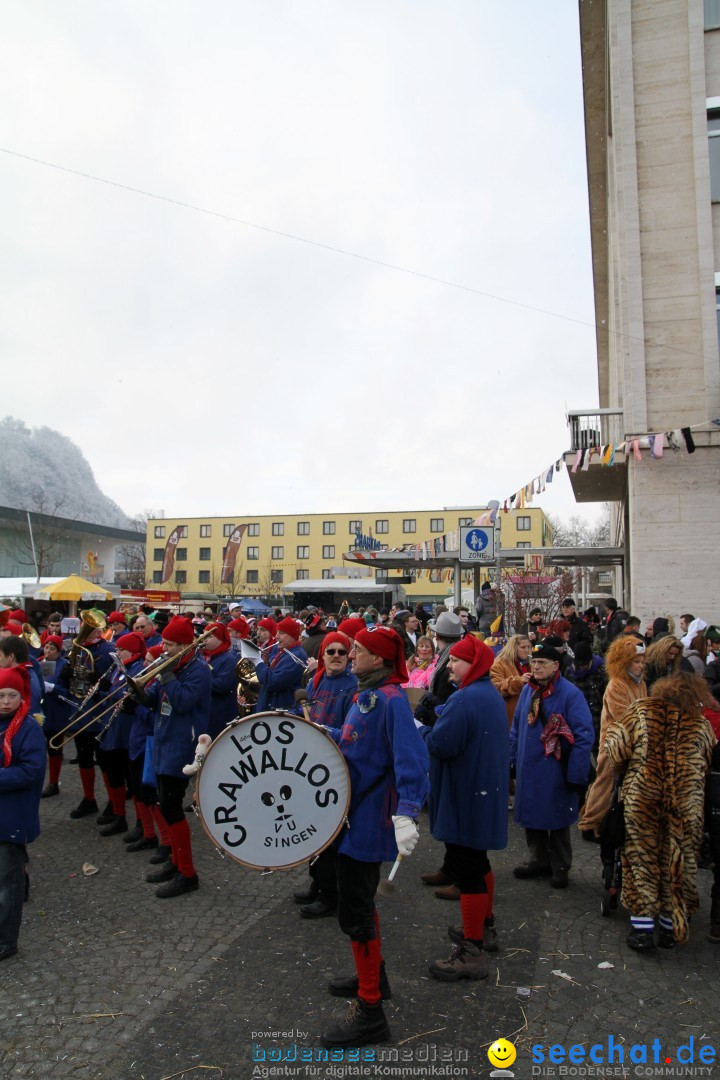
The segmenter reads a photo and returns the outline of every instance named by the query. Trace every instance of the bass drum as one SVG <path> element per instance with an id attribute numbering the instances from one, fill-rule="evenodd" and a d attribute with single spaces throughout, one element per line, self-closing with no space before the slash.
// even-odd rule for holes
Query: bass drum
<path id="1" fill-rule="evenodd" d="M 217 848 L 245 867 L 264 870 L 293 868 L 312 859 L 333 841 L 345 823 L 350 797 L 350 779 L 345 761 L 335 742 L 323 731 L 299 716 L 278 711 L 256 714 L 230 724 L 211 744 L 196 780 L 197 808 L 204 828 Z"/>

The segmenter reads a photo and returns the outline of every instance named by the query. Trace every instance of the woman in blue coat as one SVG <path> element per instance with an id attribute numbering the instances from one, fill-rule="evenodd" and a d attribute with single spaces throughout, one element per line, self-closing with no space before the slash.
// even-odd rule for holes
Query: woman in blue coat
<path id="1" fill-rule="evenodd" d="M 256 707 L 254 711 L 258 713 L 280 709 L 293 710 L 295 706 L 294 691 L 302 687 L 302 680 L 308 657 L 299 644 L 301 629 L 296 620 L 286 616 L 277 626 L 277 643 L 270 648 L 267 654 L 267 660 L 256 664 L 256 672 L 261 688 Z"/>
<path id="2" fill-rule="evenodd" d="M 430 755 L 430 823 L 432 835 L 446 844 L 449 873 L 460 891 L 462 927 L 450 929 L 450 937 L 459 942 L 448 960 L 431 963 L 430 974 L 443 981 L 484 978 L 488 973 L 487 955 L 483 949 L 486 926 L 489 931 L 486 947 L 497 947 L 492 912 L 494 879 L 486 851 L 507 847 L 507 810 L 509 783 L 509 745 L 506 710 L 503 699 L 490 680 L 489 673 L 495 658 L 491 649 L 474 636 L 468 636 L 451 646 L 449 663 L 452 682 L 459 687 L 443 707 L 435 726 L 419 728 Z"/>
<path id="3" fill-rule="evenodd" d="M 516 767 L 515 822 L 525 828 L 531 861 L 514 868 L 514 875 L 519 879 L 549 876 L 554 888 L 566 888 L 572 857 L 570 826 L 578 820 L 579 795 L 587 786 L 594 735 L 592 717 L 583 693 L 560 675 L 561 653 L 551 645 L 543 643 L 535 647 L 531 656 L 531 680 L 521 693 L 515 712 L 510 737 L 511 763 Z"/>
<path id="4" fill-rule="evenodd" d="M 50 744 L 51 738 L 66 727 L 74 708 L 57 680 L 68 661 L 62 656 L 62 638 L 58 635 L 47 635 L 43 645 L 44 658 L 49 663 L 55 663 L 55 670 L 52 679 L 44 683 L 45 693 L 43 706 L 45 717 L 43 729 L 48 745 L 48 768 L 49 772 L 48 783 L 41 794 L 43 798 L 51 797 L 60 794 L 59 781 L 63 760 L 63 749 L 54 749 Z"/>
<path id="5" fill-rule="evenodd" d="M 203 655 L 211 671 L 212 681 L 210 723 L 207 732 L 213 740 L 238 716 L 238 708 L 236 694 L 238 682 L 235 672 L 238 656 L 232 649 L 232 644 L 228 627 L 216 622 L 205 627 L 205 632 L 214 631 L 204 642 Z"/>

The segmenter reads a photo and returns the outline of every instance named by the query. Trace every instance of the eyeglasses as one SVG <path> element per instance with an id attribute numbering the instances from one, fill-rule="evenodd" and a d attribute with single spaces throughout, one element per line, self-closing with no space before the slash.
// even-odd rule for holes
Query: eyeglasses
<path id="1" fill-rule="evenodd" d="M 332 656 L 347 656 L 348 654 L 347 650 L 340 648 L 336 649 L 328 648 L 325 651 L 325 655 Z"/>

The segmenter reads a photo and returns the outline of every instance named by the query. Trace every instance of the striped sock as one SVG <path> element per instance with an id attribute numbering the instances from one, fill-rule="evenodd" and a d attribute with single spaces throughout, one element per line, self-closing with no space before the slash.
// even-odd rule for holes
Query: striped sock
<path id="1" fill-rule="evenodd" d="M 653 933 L 655 926 L 654 918 L 631 916 L 631 925 L 633 930 L 646 933 Z"/>
<path id="2" fill-rule="evenodd" d="M 665 930 L 671 932 L 673 931 L 673 921 L 671 916 L 661 914 L 659 917 L 659 923 L 660 929 Z"/>

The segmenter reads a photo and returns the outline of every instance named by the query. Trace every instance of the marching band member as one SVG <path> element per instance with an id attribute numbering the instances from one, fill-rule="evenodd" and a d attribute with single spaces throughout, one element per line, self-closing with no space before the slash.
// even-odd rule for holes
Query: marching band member
<path id="1" fill-rule="evenodd" d="M 59 794 L 59 781 L 63 760 L 63 750 L 53 748 L 50 744 L 51 738 L 66 726 L 73 708 L 60 692 L 58 685 L 58 678 L 67 661 L 62 655 L 62 637 L 58 635 L 46 635 L 43 648 L 45 659 L 49 662 L 55 664 L 55 671 L 51 681 L 45 681 L 45 692 L 43 704 L 45 719 L 43 730 L 48 743 L 48 764 L 49 774 L 48 783 L 42 793 L 42 798 L 52 797 Z"/>
<path id="2" fill-rule="evenodd" d="M 156 849 L 149 862 L 157 865 L 170 859 L 172 852 L 167 823 L 163 817 L 158 804 L 158 795 L 155 783 L 147 783 L 145 777 L 145 762 L 147 750 L 147 738 L 153 734 L 159 687 L 157 681 L 153 680 L 145 686 L 147 701 L 137 706 L 133 716 L 129 741 L 129 749 L 131 788 L 137 800 L 136 806 L 142 826 L 142 835 L 132 840 L 123 838 L 128 844 L 127 851 L 131 853 L 150 848 Z M 156 645 L 147 650 L 144 663 L 147 667 L 164 654 L 164 645 Z"/>
<path id="3" fill-rule="evenodd" d="M 48 615 L 45 628 L 40 635 L 41 646 L 44 646 L 49 636 L 59 636 L 62 642 L 63 637 L 62 630 L 62 623 L 63 615 L 59 612 L 55 612 Z"/>
<path id="4" fill-rule="evenodd" d="M 183 767 L 194 758 L 197 735 L 207 732 L 210 718 L 212 675 L 208 665 L 191 649 L 178 659 L 176 663 L 158 674 L 158 706 L 155 717 L 153 763 L 156 775 L 160 810 L 167 824 L 172 853 L 170 861 L 159 871 L 147 875 L 146 881 L 160 885 L 155 894 L 161 898 L 170 898 L 198 889 L 199 883 L 192 859 L 190 828 L 183 811 L 183 799 L 189 780 L 183 773 Z M 164 651 L 170 657 L 176 656 L 195 639 L 191 620 L 181 616 L 174 616 L 163 631 Z"/>
<path id="5" fill-rule="evenodd" d="M 40 832 L 39 805 L 45 770 L 45 741 L 40 727 L 30 716 L 29 678 L 26 668 L 14 667 L 0 670 L 0 962 L 16 954 L 26 885 L 25 879 L 26 845 L 36 839 Z"/>
<path id="6" fill-rule="evenodd" d="M 0 635 L 0 668 L 8 668 L 18 666 L 27 669 L 30 685 L 30 712 L 41 725 L 44 720 L 43 711 L 44 679 L 38 662 L 30 658 L 28 645 L 22 634 L 22 627 L 10 621 L 6 626 L 13 628 L 19 626 L 19 632 L 4 635 Z"/>
<path id="7" fill-rule="evenodd" d="M 260 648 L 266 650 L 276 642 L 277 626 L 275 620 L 270 617 L 266 617 L 259 621 L 256 629 L 257 643 Z"/>
<path id="8" fill-rule="evenodd" d="M 100 829 L 100 835 L 109 836 L 127 832 L 126 809 L 126 780 L 129 776 L 129 758 L 128 754 L 130 730 L 136 703 L 127 695 L 119 712 L 108 726 L 105 717 L 101 722 L 104 728 L 98 739 L 98 749 L 112 805 L 113 819 Z M 140 633 L 126 633 L 117 638 L 115 643 L 118 657 L 131 678 L 142 670 L 145 653 L 145 640 Z M 105 707 L 109 709 L 113 703 L 119 703 L 122 696 L 127 694 L 126 675 L 118 668 L 114 668 L 110 678 L 110 688 L 105 700 Z M 128 835 L 137 840 L 137 828 Z"/>
<path id="9" fill-rule="evenodd" d="M 204 640 L 203 656 L 209 667 L 212 674 L 211 710 L 209 725 L 205 732 L 214 740 L 227 725 L 238 716 L 238 710 L 236 697 L 237 679 L 235 674 L 236 656 L 231 647 L 230 629 L 221 623 L 213 622 L 206 627 L 206 631 L 213 630 L 212 635 Z"/>
<path id="10" fill-rule="evenodd" d="M 401 684 L 408 679 L 402 640 L 394 630 L 382 626 L 358 630 L 352 652 L 352 668 L 359 680 L 359 691 L 341 729 L 326 728 L 344 755 L 351 779 L 351 800 L 348 814 L 349 824 L 337 842 L 338 915 L 340 928 L 351 940 L 357 976 L 332 980 L 328 989 L 336 996 L 357 995 L 343 1020 L 321 1040 L 327 1048 L 355 1047 L 388 1039 L 389 1031 L 381 1002 L 390 992 L 381 951 L 378 913 L 374 902 L 382 862 L 411 854 L 418 840 L 417 818 L 428 792 L 428 755 L 415 727 L 412 712 Z"/>
<path id="11" fill-rule="evenodd" d="M 117 611 L 113 611 L 108 614 L 107 619 L 107 625 L 112 631 L 112 641 L 116 642 L 119 637 L 128 632 L 127 617 L 123 612 Z"/>
<path id="12" fill-rule="evenodd" d="M 348 670 L 351 643 L 345 634 L 336 631 L 327 634 L 324 638 L 315 675 L 308 686 L 307 705 L 309 718 L 316 724 L 340 729 L 352 704 L 358 684 L 357 676 Z M 300 915 L 304 918 L 320 918 L 334 914 L 337 908 L 337 890 L 335 849 L 331 844 L 310 864 L 309 871 L 312 880 L 310 889 L 294 893 L 294 901 L 300 905 Z"/>
<path id="13" fill-rule="evenodd" d="M 301 626 L 294 618 L 286 617 L 277 624 L 277 642 L 261 654 L 266 659 L 256 664 L 256 674 L 261 687 L 255 712 L 271 711 L 277 709 L 293 710 L 295 706 L 294 691 L 301 687 L 307 660 L 307 656 L 299 644 Z"/>
<path id="14" fill-rule="evenodd" d="M 230 636 L 231 644 L 233 649 L 239 649 L 239 643 L 250 637 L 250 627 L 248 622 L 242 615 L 238 615 L 226 624 Z"/>

